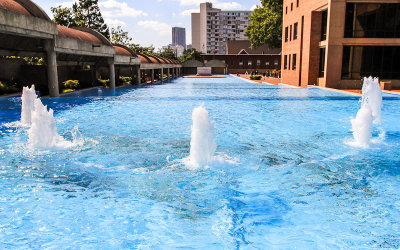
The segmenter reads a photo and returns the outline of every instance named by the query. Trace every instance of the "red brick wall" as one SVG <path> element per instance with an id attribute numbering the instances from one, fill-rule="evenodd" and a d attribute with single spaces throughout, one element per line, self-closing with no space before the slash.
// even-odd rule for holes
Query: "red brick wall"
<path id="1" fill-rule="evenodd" d="M 200 60 L 204 63 L 205 60 L 209 61 L 214 60 L 224 60 L 228 68 L 228 73 L 232 74 L 241 73 L 245 73 L 246 71 L 249 73 L 253 71 L 259 71 L 259 73 L 263 73 L 269 71 L 273 71 L 274 69 L 279 70 L 281 67 L 281 55 L 202 55 Z M 248 65 L 248 61 L 252 61 L 252 65 Z M 275 65 L 274 62 L 276 60 L 278 61 L 278 65 Z M 257 65 L 257 60 L 260 60 L 260 65 Z M 238 64 L 242 59 L 243 65 Z M 267 61 L 269 61 L 269 65 L 265 65 Z M 233 66 L 232 64 L 233 61 Z"/>
<path id="2" fill-rule="evenodd" d="M 320 35 L 315 32 L 311 32 L 312 20 L 316 29 L 318 27 L 317 22 L 319 20 L 313 20 L 311 11 L 320 9 L 328 4 L 329 0 L 299 0 L 299 7 L 297 7 L 297 0 L 284 0 L 283 19 L 282 60 L 283 62 L 284 55 L 290 55 L 297 54 L 297 66 L 296 70 L 292 70 L 292 60 L 289 68 L 285 70 L 282 62 L 282 83 L 305 87 L 309 84 L 314 84 L 316 80 L 314 75 L 318 75 L 319 53 L 319 48 L 317 44 L 318 53 L 316 54 L 314 49 L 310 50 L 312 46 L 314 48 L 316 40 L 320 41 Z M 292 25 L 292 34 L 293 32 L 293 27 L 296 22 L 298 23 L 298 34 L 297 39 L 293 40 L 293 33 L 291 41 L 285 42 L 285 27 L 289 27 L 289 34 L 290 32 L 290 25 Z M 304 24 L 303 37 L 301 32 L 302 24 L 302 16 L 304 16 Z M 303 39 L 303 49 L 301 53 L 301 42 Z M 300 67 L 300 61 L 301 55 L 302 53 L 302 64 Z M 293 12 L 291 9 L 291 3 L 293 3 Z M 301 67 L 301 84 L 300 81 L 300 69 Z M 288 7 L 288 11 L 286 15 L 286 7 Z"/>

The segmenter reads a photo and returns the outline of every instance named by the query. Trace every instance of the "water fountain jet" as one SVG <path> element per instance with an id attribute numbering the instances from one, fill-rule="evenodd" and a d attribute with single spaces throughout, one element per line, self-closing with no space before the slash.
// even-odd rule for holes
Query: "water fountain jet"
<path id="1" fill-rule="evenodd" d="M 355 118 L 351 120 L 352 125 L 352 129 L 354 141 L 350 143 L 353 146 L 359 147 L 368 148 L 371 142 L 372 130 L 372 124 L 380 124 L 382 121 L 381 115 L 382 103 L 382 92 L 379 83 L 379 79 L 370 77 L 368 78 L 364 78 L 362 92 L 361 107 L 357 114 Z"/>
<path id="2" fill-rule="evenodd" d="M 214 130 L 214 121 L 210 121 L 208 112 L 205 107 L 203 102 L 202 105 L 198 107 L 193 110 L 192 118 L 193 122 L 191 136 L 189 163 L 192 166 L 196 168 L 207 165 L 214 160 L 214 154 L 216 150 L 217 145 L 214 138 L 215 131 Z"/>

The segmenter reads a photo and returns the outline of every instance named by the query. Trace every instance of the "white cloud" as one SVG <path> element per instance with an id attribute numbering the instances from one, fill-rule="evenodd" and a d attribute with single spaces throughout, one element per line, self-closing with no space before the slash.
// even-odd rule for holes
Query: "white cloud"
<path id="1" fill-rule="evenodd" d="M 209 2 L 213 3 L 213 7 L 222 9 L 227 10 L 238 9 L 242 8 L 242 5 L 237 2 L 231 1 L 233 2 L 221 2 L 218 0 L 210 0 L 206 1 Z M 189 6 L 200 5 L 200 3 L 206 2 L 203 0 L 179 0 L 181 6 Z"/>
<path id="2" fill-rule="evenodd" d="M 172 27 L 166 23 L 161 22 L 157 21 L 140 21 L 136 24 L 139 26 L 143 27 L 143 28 L 152 30 L 156 32 L 160 35 L 163 36 L 167 36 L 171 35 L 172 29 Z M 149 36 L 151 36 L 151 33 L 149 33 Z M 154 37 L 156 37 L 155 35 Z"/>
<path id="3" fill-rule="evenodd" d="M 198 9 L 189 9 L 184 11 L 183 11 L 179 14 L 182 16 L 191 16 L 191 13 L 198 13 L 201 11 Z"/>
<path id="4" fill-rule="evenodd" d="M 56 6 L 69 7 L 69 8 L 73 6 L 72 5 L 77 1 L 64 1 L 66 2 L 57 3 Z"/>
<path id="5" fill-rule="evenodd" d="M 251 8 L 252 12 L 253 11 L 258 7 L 257 5 L 253 5 Z"/>
<path id="6" fill-rule="evenodd" d="M 120 20 L 116 19 L 113 19 L 107 18 L 106 17 L 105 22 L 107 25 L 115 28 L 119 26 L 124 27 L 128 26 L 127 25 L 126 23 Z"/>
<path id="7" fill-rule="evenodd" d="M 128 6 L 129 5 L 125 2 L 119 2 L 115 0 L 108 0 L 103 2 L 99 2 L 99 6 L 101 9 L 102 15 L 107 18 L 107 17 L 111 18 L 120 17 L 134 17 L 147 16 L 148 14 L 141 10 L 137 10 Z"/>

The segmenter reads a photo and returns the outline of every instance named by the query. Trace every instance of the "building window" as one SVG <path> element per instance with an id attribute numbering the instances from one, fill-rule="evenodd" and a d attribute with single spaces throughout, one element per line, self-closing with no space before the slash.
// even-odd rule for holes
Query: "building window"
<path id="1" fill-rule="evenodd" d="M 284 58 L 284 69 L 287 69 L 287 55 L 285 55 Z"/>
<path id="2" fill-rule="evenodd" d="M 297 63 L 296 58 L 297 60 L 297 55 L 295 54 L 293 54 L 293 55 L 292 70 L 296 70 Z"/>
<path id="3" fill-rule="evenodd" d="M 288 27 L 285 27 L 285 42 L 288 42 Z"/>
<path id="4" fill-rule="evenodd" d="M 239 62 L 240 67 L 241 66 L 243 66 L 243 61 L 241 59 Z"/>
<path id="5" fill-rule="evenodd" d="M 292 39 L 292 25 L 290 25 L 290 36 L 289 34 L 290 38 L 290 42 Z"/>
<path id="6" fill-rule="evenodd" d="M 232 66 L 234 65 L 234 61 L 232 60 L 230 61 Z"/>
<path id="7" fill-rule="evenodd" d="M 297 0 L 297 4 L 296 4 L 298 8 L 299 6 L 299 0 Z"/>
<path id="8" fill-rule="evenodd" d="M 327 18 L 328 14 L 327 10 L 326 10 L 322 12 L 322 16 L 321 29 L 321 41 L 325 41 L 327 36 Z"/>
<path id="9" fill-rule="evenodd" d="M 343 49 L 342 78 L 343 79 L 359 80 L 363 77 L 373 76 L 382 79 L 400 79 L 400 59 L 400 46 L 344 46 Z"/>
<path id="10" fill-rule="evenodd" d="M 274 61 L 274 65 L 277 66 L 279 65 L 279 61 L 275 59 Z"/>
<path id="11" fill-rule="evenodd" d="M 319 77 L 324 77 L 325 75 L 325 62 L 326 48 L 320 48 L 320 55 L 319 72 Z"/>
<path id="12" fill-rule="evenodd" d="M 297 39 L 298 29 L 298 25 L 297 21 L 294 25 L 293 38 L 293 40 L 296 40 Z"/>
<path id="13" fill-rule="evenodd" d="M 293 11 L 293 3 L 291 3 L 291 11 Z"/>
<path id="14" fill-rule="evenodd" d="M 266 66 L 269 66 L 270 64 L 269 60 L 268 62 L 267 60 L 265 63 Z"/>
<path id="15" fill-rule="evenodd" d="M 261 60 L 257 60 L 257 66 L 260 66 L 261 64 Z"/>
<path id="16" fill-rule="evenodd" d="M 350 38 L 400 38 L 400 3 L 351 3 L 347 3 L 346 8 L 345 37 Z"/>
<path id="17" fill-rule="evenodd" d="M 290 71 L 291 59 L 291 55 L 289 54 L 288 68 Z"/>
<path id="18" fill-rule="evenodd" d="M 248 61 L 248 66 L 252 66 L 252 61 Z"/>
<path id="19" fill-rule="evenodd" d="M 288 7 L 286 5 L 286 15 L 288 12 Z"/>

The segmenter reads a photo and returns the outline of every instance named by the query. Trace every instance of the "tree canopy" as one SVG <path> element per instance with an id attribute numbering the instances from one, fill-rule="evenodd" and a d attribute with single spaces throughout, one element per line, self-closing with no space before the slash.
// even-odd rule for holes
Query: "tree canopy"
<path id="1" fill-rule="evenodd" d="M 68 27 L 86 27 L 95 30 L 103 35 L 108 38 L 110 37 L 109 30 L 107 25 L 102 17 L 98 4 L 98 0 L 79 0 L 79 2 L 73 4 L 72 8 L 65 7 L 59 6 L 55 8 L 52 7 L 51 10 L 53 14 L 55 23 Z"/>
<path id="2" fill-rule="evenodd" d="M 250 41 L 253 48 L 255 48 L 265 44 L 272 48 L 277 48 L 281 47 L 282 41 L 282 33 L 283 11 L 283 0 L 261 0 L 261 5 L 255 9 L 251 18 L 252 22 L 247 26 L 245 32 Z"/>
<path id="3" fill-rule="evenodd" d="M 177 59 L 174 51 L 172 48 L 167 48 L 163 50 L 158 53 L 160 56 L 165 58 L 170 59 L 176 60 Z"/>
<path id="4" fill-rule="evenodd" d="M 111 34 L 110 39 L 113 44 L 119 44 L 124 45 L 130 47 L 133 45 L 133 40 L 129 35 L 129 33 L 123 30 L 121 26 L 116 27 L 118 28 L 111 28 Z"/>
<path id="5" fill-rule="evenodd" d="M 197 49 L 193 48 L 191 49 L 185 50 L 183 54 L 179 59 L 181 62 L 185 62 L 189 60 L 201 60 L 201 52 L 196 50 Z"/>

